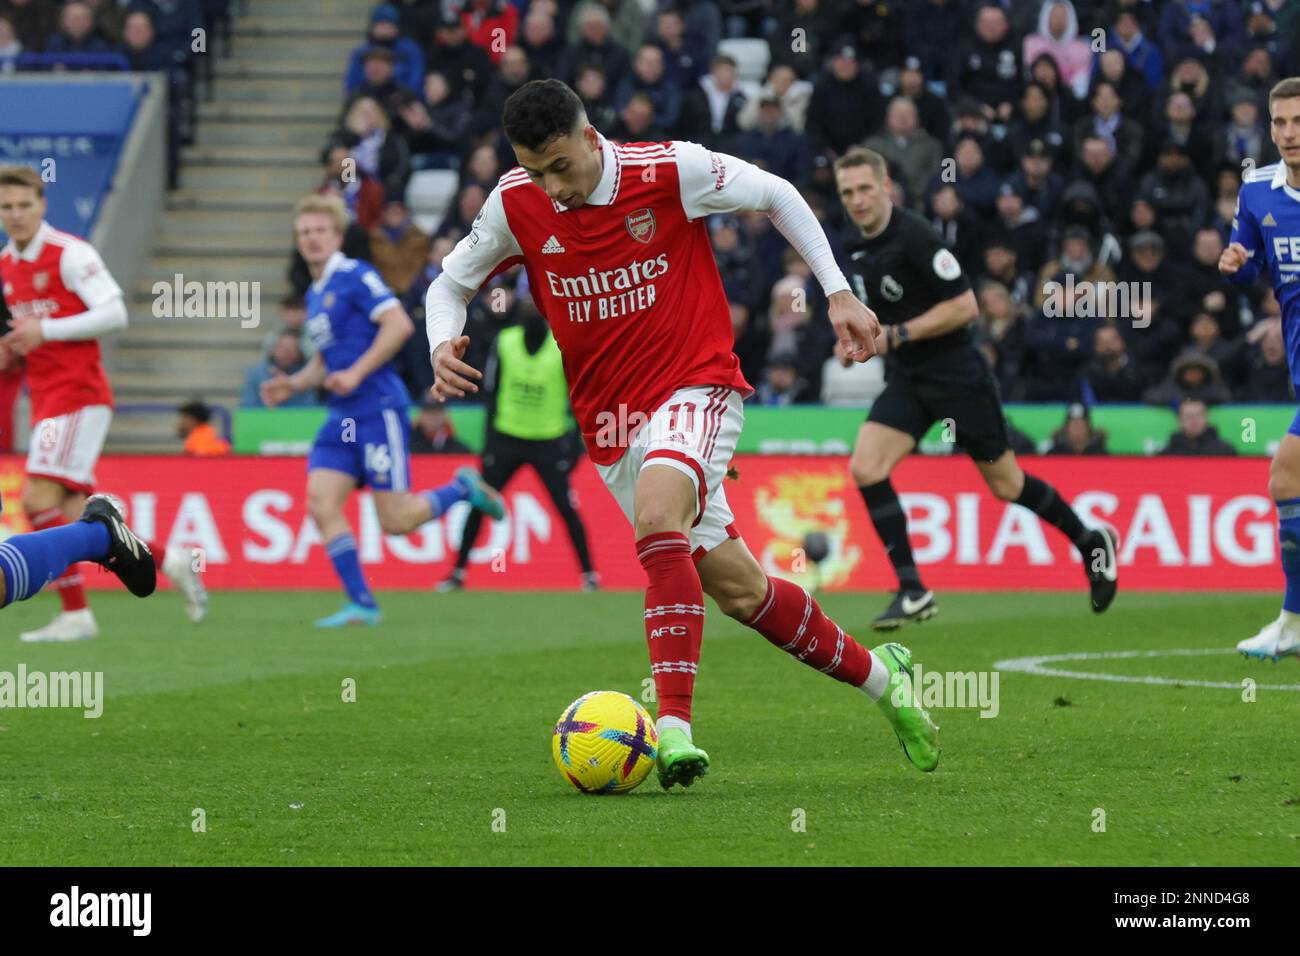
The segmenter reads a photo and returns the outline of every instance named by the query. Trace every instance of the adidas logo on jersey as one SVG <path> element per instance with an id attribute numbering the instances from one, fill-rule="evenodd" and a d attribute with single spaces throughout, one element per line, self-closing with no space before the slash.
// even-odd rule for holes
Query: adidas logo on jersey
<path id="1" fill-rule="evenodd" d="M 564 253 L 566 252 L 565 248 L 558 240 L 553 233 L 542 247 L 541 251 L 543 254 Z"/>
<path id="2" fill-rule="evenodd" d="M 1270 211 L 1261 222 L 1261 226 L 1267 226 L 1276 227 L 1277 223 Z"/>

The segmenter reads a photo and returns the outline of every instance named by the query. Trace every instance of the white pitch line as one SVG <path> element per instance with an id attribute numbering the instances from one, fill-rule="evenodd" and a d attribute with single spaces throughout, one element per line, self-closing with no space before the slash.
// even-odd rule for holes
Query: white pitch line
<path id="1" fill-rule="evenodd" d="M 1090 652 L 1025 657 L 998 661 L 993 664 L 993 670 L 1086 680 L 1153 685 L 1195 687 L 1238 690 L 1242 688 L 1241 682 L 1221 682 L 1168 678 L 1151 675 L 1140 676 L 1075 671 L 1043 666 L 1052 663 L 1073 661 L 1171 657 L 1177 656 L 1186 657 L 1232 654 L 1238 653 L 1230 649 L 1176 649 L 1170 650 Z M 1300 691 L 1300 682 L 1293 684 L 1255 684 L 1258 690 Z"/>

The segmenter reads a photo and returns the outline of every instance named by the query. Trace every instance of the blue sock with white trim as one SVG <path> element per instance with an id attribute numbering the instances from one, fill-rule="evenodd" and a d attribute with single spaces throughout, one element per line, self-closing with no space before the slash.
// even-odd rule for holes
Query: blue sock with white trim
<path id="1" fill-rule="evenodd" d="M 377 603 L 365 580 L 361 567 L 355 539 L 352 533 L 348 532 L 339 535 L 326 544 L 326 550 L 350 600 L 359 606 L 372 609 L 377 607 Z"/>
<path id="2" fill-rule="evenodd" d="M 108 554 L 111 544 L 109 529 L 99 522 L 77 521 L 69 524 L 13 537 L 0 543 L 0 570 L 5 586 L 5 596 L 1 607 L 32 597 L 48 584 L 61 576 L 68 566 L 77 562 L 100 560 Z"/>
<path id="3" fill-rule="evenodd" d="M 451 506 L 460 501 L 467 500 L 471 490 L 468 484 L 457 478 L 450 482 L 430 490 L 420 493 L 429 501 L 432 512 L 431 518 L 436 518 L 444 514 Z"/>
<path id="4" fill-rule="evenodd" d="M 1286 583 L 1283 605 L 1283 610 L 1295 614 L 1300 612 L 1300 497 L 1277 501 L 1279 529 L 1279 552 Z"/>

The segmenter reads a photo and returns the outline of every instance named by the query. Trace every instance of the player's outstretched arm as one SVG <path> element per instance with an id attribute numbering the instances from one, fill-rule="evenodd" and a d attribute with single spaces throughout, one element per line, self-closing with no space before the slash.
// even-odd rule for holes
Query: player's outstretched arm
<path id="1" fill-rule="evenodd" d="M 839 268 L 819 221 L 797 189 L 789 182 L 736 157 L 710 151 L 695 143 L 680 141 L 674 144 L 683 208 L 689 220 L 716 213 L 757 210 L 768 214 L 774 225 L 811 268 L 829 302 L 829 316 L 842 350 L 854 361 L 864 361 L 876 353 L 875 341 L 880 332 L 876 315 L 850 292 L 849 284 Z"/>

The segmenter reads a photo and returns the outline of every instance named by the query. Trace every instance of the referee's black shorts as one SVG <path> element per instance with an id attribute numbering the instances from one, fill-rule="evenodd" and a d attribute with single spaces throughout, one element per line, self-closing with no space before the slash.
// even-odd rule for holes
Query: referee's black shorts
<path id="1" fill-rule="evenodd" d="M 489 429 L 482 453 L 484 478 L 492 485 L 492 477 L 507 477 L 524 465 L 532 465 L 545 482 L 552 475 L 567 476 L 575 465 L 575 447 L 572 438 L 568 435 L 552 440 L 525 440 Z"/>
<path id="2" fill-rule="evenodd" d="M 910 365 L 895 363 L 888 370 L 886 387 L 871 406 L 867 420 L 907 433 L 919 442 L 935 422 L 949 420 L 953 422 L 956 443 L 975 461 L 994 461 L 1010 448 L 1006 419 L 996 378 L 983 355 L 971 347 L 961 347 Z"/>

